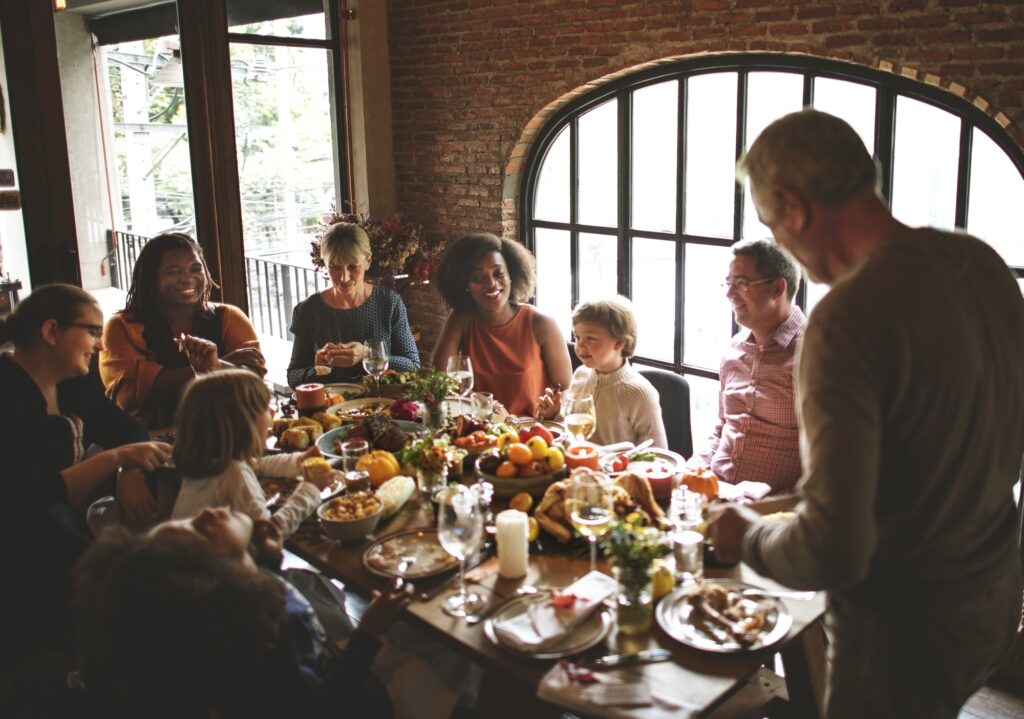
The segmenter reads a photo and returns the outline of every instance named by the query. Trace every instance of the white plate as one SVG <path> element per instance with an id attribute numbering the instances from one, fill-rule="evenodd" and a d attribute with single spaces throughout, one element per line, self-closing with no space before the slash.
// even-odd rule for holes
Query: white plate
<path id="1" fill-rule="evenodd" d="M 547 592 L 537 595 L 513 598 L 497 610 L 484 624 L 484 633 L 492 643 L 514 654 L 539 659 L 556 659 L 580 653 L 596 645 L 606 637 L 613 623 L 613 612 L 606 605 L 596 610 L 585 620 L 558 642 L 539 652 L 525 652 L 503 641 L 495 629 L 495 625 L 516 617 L 527 611 L 531 603 L 540 601 L 547 602 L 551 598 Z"/>
<path id="2" fill-rule="evenodd" d="M 463 400 L 457 397 L 448 397 L 443 402 L 445 417 L 454 418 L 461 414 L 472 415 L 472 400 L 468 397 Z M 502 422 L 505 418 L 505 415 L 495 411 L 492 415 L 489 421 L 493 424 Z"/>
<path id="3" fill-rule="evenodd" d="M 602 457 L 600 463 L 601 469 L 611 476 L 616 477 L 627 472 L 640 476 L 648 477 L 655 497 L 659 499 L 669 499 L 672 489 L 673 477 L 684 470 L 686 461 L 681 455 L 670 450 L 651 447 L 639 454 L 651 453 L 656 455 L 657 459 L 651 460 L 631 461 L 626 470 L 619 472 L 611 471 L 611 465 L 620 454 L 609 454 Z M 660 479 L 653 478 L 648 474 L 647 469 L 658 470 L 658 477 L 668 471 L 669 477 Z"/>
<path id="4" fill-rule="evenodd" d="M 366 394 L 366 389 L 362 383 L 330 383 L 323 385 L 328 394 L 341 395 L 348 398 L 344 401 L 348 401 L 362 397 Z M 293 391 L 290 398 L 297 399 Z"/>
<path id="5" fill-rule="evenodd" d="M 405 579 L 415 580 L 433 576 L 458 567 L 458 560 L 443 549 L 438 538 L 438 530 L 433 528 L 406 530 L 380 539 L 367 548 L 363 555 L 363 563 L 367 570 L 379 576 L 391 578 L 398 576 L 397 571 L 401 556 L 415 556 L 416 560 L 405 574 Z"/>
<path id="6" fill-rule="evenodd" d="M 679 588 L 662 598 L 656 609 L 656 620 L 665 632 L 678 641 L 691 647 L 717 653 L 731 653 L 757 650 L 773 645 L 784 638 L 792 625 L 792 618 L 784 603 L 776 599 L 766 598 L 757 600 L 772 605 L 772 609 L 768 614 L 766 627 L 752 645 L 744 646 L 724 632 L 719 636 L 701 629 L 703 623 L 696 619 L 694 606 L 690 599 L 692 585 Z M 716 579 L 708 582 L 720 585 L 731 591 L 741 591 L 754 586 L 734 580 Z"/>
<path id="7" fill-rule="evenodd" d="M 358 417 L 350 413 L 371 406 L 378 405 L 388 407 L 394 403 L 395 399 L 375 397 L 362 397 L 337 404 L 330 407 L 326 410 L 328 413 L 338 416 L 345 422 L 359 421 L 367 418 L 364 416 Z"/>

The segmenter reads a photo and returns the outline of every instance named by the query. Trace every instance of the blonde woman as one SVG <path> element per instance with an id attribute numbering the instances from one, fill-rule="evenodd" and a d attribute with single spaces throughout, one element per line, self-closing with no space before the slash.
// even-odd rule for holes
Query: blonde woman
<path id="1" fill-rule="evenodd" d="M 366 275 L 372 258 L 369 237 L 360 226 L 350 223 L 337 223 L 330 228 L 321 240 L 321 254 L 331 279 L 331 286 L 295 306 L 290 330 L 294 336 L 291 360 L 287 372 L 289 384 L 294 387 L 309 381 L 338 381 L 356 379 L 365 374 L 362 367 L 365 340 L 382 339 L 390 359 L 389 367 L 399 371 L 417 369 L 421 363 L 408 321 L 406 308 L 401 298 L 394 290 L 366 282 Z M 330 367 L 329 374 L 318 374 L 316 367 Z"/>
<path id="2" fill-rule="evenodd" d="M 305 452 L 263 457 L 265 439 L 272 421 L 269 392 L 260 378 L 245 370 L 226 370 L 201 376 L 183 392 L 177 423 L 178 433 L 172 455 L 176 466 L 183 476 L 182 486 L 172 513 L 174 519 L 189 518 L 208 507 L 225 507 L 242 512 L 255 520 L 271 518 L 266 497 L 260 485 L 260 478 L 284 478 L 300 476 L 302 459 L 321 455 L 315 445 Z M 273 518 L 284 536 L 289 536 L 320 503 L 320 492 L 330 480 L 330 476 L 310 473 Z"/>

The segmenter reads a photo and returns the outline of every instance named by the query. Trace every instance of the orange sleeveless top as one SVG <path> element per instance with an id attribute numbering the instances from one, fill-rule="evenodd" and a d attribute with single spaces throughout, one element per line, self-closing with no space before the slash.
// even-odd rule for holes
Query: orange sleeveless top
<path id="1" fill-rule="evenodd" d="M 468 323 L 463 343 L 463 352 L 471 358 L 474 374 L 474 391 L 488 391 L 514 415 L 532 415 L 537 399 L 549 383 L 539 344 L 533 330 L 534 307 L 522 304 L 515 317 L 505 325 L 494 327 L 485 324 L 475 312 Z"/>

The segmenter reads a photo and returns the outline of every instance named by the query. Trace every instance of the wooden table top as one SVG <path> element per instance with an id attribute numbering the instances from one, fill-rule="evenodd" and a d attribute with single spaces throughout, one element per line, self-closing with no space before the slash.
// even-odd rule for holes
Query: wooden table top
<path id="1" fill-rule="evenodd" d="M 762 664 L 771 664 L 772 653 L 799 644 L 798 636 L 824 614 L 825 605 L 823 592 L 810 601 L 784 600 L 794 622 L 784 642 L 756 652 L 717 654 L 690 648 L 667 636 L 654 620 L 651 632 L 639 637 L 621 637 L 613 630 L 602 642 L 575 660 L 590 660 L 608 653 L 662 647 L 672 651 L 672 661 L 614 671 L 629 675 L 642 675 L 656 692 L 672 697 L 677 703 L 698 713 L 709 711 L 746 683 Z M 289 549 L 330 577 L 341 580 L 351 590 L 364 595 L 387 586 L 388 580 L 368 571 L 361 560 L 365 549 L 377 539 L 407 529 L 435 527 L 432 507 L 423 506 L 416 496 L 394 517 L 379 526 L 373 535 L 357 543 L 338 543 L 324 536 L 316 525 L 307 525 L 287 544 Z M 454 582 L 429 601 L 414 600 L 407 611 L 409 621 L 486 669 L 498 670 L 504 679 L 514 677 L 534 691 L 554 662 L 519 656 L 492 643 L 484 633 L 484 622 L 471 626 L 463 619 L 449 616 L 440 609 L 445 598 L 458 586 Z M 467 573 L 471 587 L 491 603 L 514 597 L 517 588 L 527 583 L 537 586 L 566 586 L 589 569 L 589 557 L 566 554 L 531 554 L 528 573 L 522 580 L 506 580 L 497 576 L 497 560 L 493 557 Z M 768 589 L 785 589 L 742 564 L 728 569 L 706 569 L 707 578 L 733 578 Z M 545 545 L 555 541 L 542 533 Z M 611 573 L 602 561 L 598 569 Z"/>

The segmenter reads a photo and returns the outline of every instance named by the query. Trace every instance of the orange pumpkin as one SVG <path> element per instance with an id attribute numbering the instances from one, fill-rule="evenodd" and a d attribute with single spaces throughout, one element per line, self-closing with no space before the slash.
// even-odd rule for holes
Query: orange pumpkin
<path id="1" fill-rule="evenodd" d="M 680 477 L 680 482 L 691 490 L 699 493 L 709 500 L 716 498 L 718 495 L 718 480 L 715 474 L 709 469 L 704 467 L 693 469 L 687 468 Z"/>

